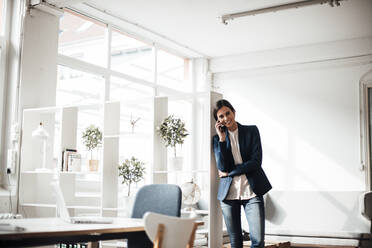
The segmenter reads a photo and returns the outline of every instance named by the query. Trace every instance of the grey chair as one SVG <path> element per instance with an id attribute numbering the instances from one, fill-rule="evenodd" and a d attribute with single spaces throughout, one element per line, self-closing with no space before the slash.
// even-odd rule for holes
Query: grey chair
<path id="1" fill-rule="evenodd" d="M 131 218 L 143 218 L 144 214 L 149 211 L 161 214 L 172 216 L 180 217 L 181 211 L 182 192 L 179 186 L 171 184 L 153 184 L 149 185 L 146 185 L 139 189 L 136 195 L 135 200 L 132 211 Z"/>
<path id="2" fill-rule="evenodd" d="M 372 221 L 372 191 L 369 191 L 362 194 L 361 199 L 361 211 L 362 215 L 370 221 Z M 371 224 L 371 234 L 372 232 L 372 222 Z"/>
<path id="3" fill-rule="evenodd" d="M 139 189 L 136 195 L 132 211 L 131 218 L 143 218 L 146 212 L 153 212 L 165 215 L 171 216 L 180 217 L 181 213 L 182 192 L 179 186 L 171 184 L 153 184 L 149 185 L 146 185 Z M 147 248 L 154 247 L 152 243 L 145 233 L 128 239 L 128 248 Z"/>

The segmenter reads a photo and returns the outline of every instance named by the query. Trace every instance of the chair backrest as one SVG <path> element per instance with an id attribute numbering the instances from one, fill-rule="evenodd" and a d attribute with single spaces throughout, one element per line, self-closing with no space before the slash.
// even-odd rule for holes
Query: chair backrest
<path id="1" fill-rule="evenodd" d="M 181 213 L 181 207 L 182 193 L 180 187 L 176 185 L 170 184 L 149 184 L 151 185 L 146 185 L 139 189 L 136 195 L 135 200 L 132 211 L 131 218 L 143 218 L 144 214 L 149 211 L 166 215 L 179 217 Z"/>
<path id="2" fill-rule="evenodd" d="M 362 195 L 361 204 L 361 211 L 362 215 L 366 217 L 367 219 L 372 220 L 372 191 L 368 191 L 370 192 L 366 192 Z"/>
<path id="3" fill-rule="evenodd" d="M 182 218 L 164 215 L 151 212 L 147 212 L 144 216 L 144 221 L 145 229 L 146 233 L 154 245 L 154 248 L 192 248 L 194 241 L 195 237 L 195 233 L 197 226 L 194 218 Z"/>

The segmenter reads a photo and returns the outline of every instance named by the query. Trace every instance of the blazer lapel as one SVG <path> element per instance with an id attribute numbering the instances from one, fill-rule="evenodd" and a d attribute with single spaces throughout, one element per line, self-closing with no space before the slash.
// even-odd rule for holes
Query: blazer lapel
<path id="1" fill-rule="evenodd" d="M 245 138 L 244 140 L 245 135 L 243 127 L 241 124 L 237 123 L 238 125 L 238 133 L 239 147 L 240 153 L 243 160 L 244 162 L 245 160 L 245 153 L 246 149 L 245 144 Z"/>
<path id="2" fill-rule="evenodd" d="M 226 130 L 226 147 L 231 153 L 231 144 L 229 136 L 229 133 L 227 129 Z"/>

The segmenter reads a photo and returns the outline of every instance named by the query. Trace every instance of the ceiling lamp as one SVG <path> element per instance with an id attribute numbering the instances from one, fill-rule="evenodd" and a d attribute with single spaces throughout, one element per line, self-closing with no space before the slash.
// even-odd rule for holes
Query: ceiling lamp
<path id="1" fill-rule="evenodd" d="M 294 8 L 298 8 L 312 5 L 317 4 L 321 4 L 328 3 L 332 7 L 336 6 L 340 6 L 340 1 L 343 1 L 341 0 L 309 0 L 307 1 L 303 1 L 291 3 L 280 5 L 269 7 L 252 10 L 235 13 L 222 15 L 221 20 L 223 24 L 227 25 L 229 20 L 233 20 L 233 19 L 246 16 L 250 16 L 264 13 L 273 12 L 290 9 Z"/>

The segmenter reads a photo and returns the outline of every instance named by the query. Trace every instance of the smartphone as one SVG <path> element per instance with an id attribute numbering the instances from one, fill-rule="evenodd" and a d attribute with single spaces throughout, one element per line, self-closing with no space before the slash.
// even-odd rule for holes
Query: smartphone
<path id="1" fill-rule="evenodd" d="M 223 132 L 225 131 L 226 127 L 223 125 L 222 124 L 219 128 L 220 131 Z M 218 122 L 220 122 L 219 120 Z"/>

